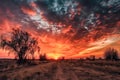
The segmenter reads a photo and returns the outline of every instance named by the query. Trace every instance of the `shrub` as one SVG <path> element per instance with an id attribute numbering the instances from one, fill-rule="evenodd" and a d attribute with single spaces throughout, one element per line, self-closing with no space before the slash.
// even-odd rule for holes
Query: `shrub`
<path id="1" fill-rule="evenodd" d="M 47 59 L 46 54 L 40 54 L 39 59 L 41 61 L 46 61 Z"/>
<path id="2" fill-rule="evenodd" d="M 109 48 L 105 51 L 104 56 L 106 60 L 118 60 L 119 59 L 118 55 L 118 51 L 116 49 L 112 48 Z"/>

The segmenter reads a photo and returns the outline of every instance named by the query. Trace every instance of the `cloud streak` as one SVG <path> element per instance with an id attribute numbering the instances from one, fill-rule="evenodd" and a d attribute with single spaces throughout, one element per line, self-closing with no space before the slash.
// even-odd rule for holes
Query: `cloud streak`
<path id="1" fill-rule="evenodd" d="M 1 14 L 0 23 L 1 34 L 4 33 L 9 33 L 10 29 L 18 27 L 22 29 L 27 31 L 36 37 L 37 37 L 41 48 L 41 53 L 46 53 L 49 57 L 54 58 L 58 58 L 62 56 L 66 57 L 67 58 L 73 58 L 80 57 L 84 55 L 91 55 L 92 53 L 93 52 L 101 50 L 103 52 L 105 48 L 111 46 L 119 41 L 120 23 L 119 25 L 120 18 L 120 14 L 119 16 L 120 10 L 120 1 L 118 0 L 92 0 L 94 1 L 88 0 L 18 0 L 0 0 L 0 16 Z M 5 6 L 9 4 L 10 5 L 9 7 Z M 4 28 L 5 29 L 7 30 L 5 32 Z M 55 55 L 57 56 L 52 56 Z"/>

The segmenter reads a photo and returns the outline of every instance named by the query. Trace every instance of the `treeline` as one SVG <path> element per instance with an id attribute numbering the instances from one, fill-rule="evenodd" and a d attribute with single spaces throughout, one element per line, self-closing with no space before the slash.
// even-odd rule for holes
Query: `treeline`
<path id="1" fill-rule="evenodd" d="M 99 60 L 105 59 L 103 60 L 109 60 L 116 61 L 120 59 L 119 56 L 119 54 L 117 50 L 113 48 L 110 48 L 106 49 L 106 50 L 103 54 L 103 58 L 99 57 L 100 58 L 97 58 Z M 96 60 L 96 57 L 94 56 L 96 55 L 92 55 L 88 57 L 86 57 L 86 60 Z"/>

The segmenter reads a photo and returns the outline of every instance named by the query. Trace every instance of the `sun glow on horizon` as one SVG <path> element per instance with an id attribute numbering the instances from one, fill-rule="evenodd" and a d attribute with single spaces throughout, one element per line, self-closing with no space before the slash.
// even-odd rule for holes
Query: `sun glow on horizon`
<path id="1" fill-rule="evenodd" d="M 50 59 L 53 59 L 58 60 L 62 55 L 58 53 L 50 53 L 46 56 Z"/>
<path id="2" fill-rule="evenodd" d="M 36 38 L 39 46 L 40 48 L 40 52 L 35 52 L 34 56 L 35 56 L 36 59 L 39 59 L 40 54 L 45 53 L 48 59 L 53 59 L 57 60 L 64 56 L 67 59 L 71 59 L 85 57 L 92 55 L 98 56 L 102 55 L 103 52 L 104 54 L 105 49 L 109 47 L 112 47 L 116 49 L 120 52 L 120 23 L 119 16 L 120 15 L 116 14 L 119 6 L 118 4 L 118 7 L 113 4 L 109 4 L 111 6 L 107 8 L 108 4 L 104 4 L 105 5 L 100 4 L 103 2 L 99 1 L 98 2 L 99 6 L 96 5 L 90 5 L 91 7 L 94 6 L 95 8 L 96 9 L 92 9 L 89 10 L 94 10 L 88 13 L 89 9 L 90 8 L 88 4 L 82 4 L 85 3 L 78 0 L 63 0 L 62 2 L 58 0 L 52 0 L 54 1 L 50 2 L 51 0 L 40 1 L 38 0 L 28 0 L 26 1 L 22 0 L 18 1 L 20 7 L 16 6 L 17 0 L 16 2 L 1 0 L 0 11 L 0 36 L 2 35 L 7 39 L 9 39 L 12 28 L 20 28 L 20 29 L 28 32 L 31 36 Z M 3 57 L 9 57 L 8 54 L 9 50 L 6 50 L 0 49 L 0 58 Z M 106 12 L 110 7 L 110 13 L 109 14 L 109 10 L 108 13 Z M 9 2 L 10 6 L 8 7 L 6 6 Z M 107 7 L 102 10 L 101 7 Z M 116 9 L 114 12 L 114 7 L 116 7 Z M 10 59 L 12 57 L 10 53 Z M 100 9 L 100 14 L 99 11 L 99 7 Z M 114 2 L 114 0 L 110 0 L 113 1 L 114 4 Z"/>

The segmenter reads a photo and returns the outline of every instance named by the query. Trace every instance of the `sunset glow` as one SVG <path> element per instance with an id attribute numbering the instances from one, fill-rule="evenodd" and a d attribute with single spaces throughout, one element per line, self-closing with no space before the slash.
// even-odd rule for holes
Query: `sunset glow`
<path id="1" fill-rule="evenodd" d="M 61 0 L 61 5 L 59 1 L 60 0 L 53 0 L 53 2 L 50 2 L 50 0 L 44 0 L 46 1 L 40 0 L 29 0 L 31 1 L 25 0 L 27 1 L 20 0 L 20 2 L 15 2 L 11 0 L 7 0 L 9 1 L 7 2 L 2 0 L 3 2 L 0 1 L 0 35 L 1 35 L 8 38 L 9 40 L 11 29 L 14 28 L 19 28 L 22 30 L 29 32 L 33 37 L 37 38 L 38 42 L 38 46 L 39 45 L 41 49 L 40 53 L 35 54 L 36 58 L 38 58 L 39 54 L 45 53 L 49 59 L 54 59 L 56 60 L 62 57 L 65 57 L 66 59 L 77 58 L 83 58 L 91 55 L 95 55 L 97 57 L 102 57 L 104 52 L 106 48 L 111 47 L 112 47 L 116 49 L 120 52 L 120 21 L 119 8 L 113 5 L 114 4 L 107 3 L 101 4 L 104 2 L 96 3 L 96 4 L 100 6 L 92 5 L 92 0 L 90 4 L 86 5 L 85 6 L 84 1 L 81 0 L 81 2 L 77 0 L 67 0 L 63 1 Z M 14 58 L 14 54 L 10 54 L 10 56 L 8 56 L 8 54 L 9 50 L 6 50 L 0 49 L 0 58 Z M 9 7 L 5 6 L 8 2 L 11 6 Z M 103 9 L 108 9 L 111 11 L 103 10 L 100 8 L 103 7 Z M 14 4 L 18 4 L 17 6 Z M 111 8 L 108 7 L 111 6 Z M 94 9 L 92 8 L 95 7 Z M 88 9 L 91 8 L 90 10 Z"/>

